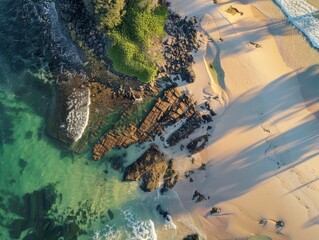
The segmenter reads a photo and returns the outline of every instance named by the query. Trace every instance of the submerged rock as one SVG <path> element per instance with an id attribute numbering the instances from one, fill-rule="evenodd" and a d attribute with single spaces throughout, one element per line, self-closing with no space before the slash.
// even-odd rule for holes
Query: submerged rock
<path id="1" fill-rule="evenodd" d="M 19 239 L 23 236 L 23 240 L 32 240 L 55 239 L 63 238 L 64 239 L 76 240 L 80 229 L 76 223 L 72 222 L 65 222 L 63 225 L 57 222 L 49 216 L 49 212 L 56 201 L 57 195 L 53 185 L 50 185 L 34 192 L 25 194 L 21 199 L 15 195 L 11 197 L 8 202 L 8 207 L 9 211 L 17 215 L 20 218 L 16 218 L 6 225 L 4 226 L 9 229 L 10 239 Z M 3 225 L 1 221 L 0 225 Z"/>
<path id="2" fill-rule="evenodd" d="M 168 216 L 170 216 L 167 211 L 164 211 L 162 207 L 160 206 L 162 205 L 157 205 L 156 209 L 161 216 L 167 221 L 170 221 L 170 217 Z"/>
<path id="3" fill-rule="evenodd" d="M 167 167 L 167 163 L 164 154 L 159 151 L 157 145 L 152 145 L 145 153 L 132 164 L 127 167 L 124 172 L 123 179 L 125 181 L 131 181 L 142 180 L 140 187 L 143 191 L 148 192 L 153 190 L 157 188 L 164 174 Z"/>

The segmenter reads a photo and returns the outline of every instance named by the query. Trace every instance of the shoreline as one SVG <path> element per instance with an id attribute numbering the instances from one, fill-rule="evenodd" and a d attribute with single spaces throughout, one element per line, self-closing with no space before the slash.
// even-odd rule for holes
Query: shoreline
<path id="1" fill-rule="evenodd" d="M 319 51 L 319 43 L 312 39 L 311 36 L 308 36 L 312 33 L 306 32 L 306 31 L 295 19 L 295 21 L 292 19 L 303 18 L 303 15 L 296 17 L 291 16 L 291 12 L 284 7 L 283 6 L 281 2 L 278 2 L 278 0 L 273 0 L 274 4 L 285 14 L 285 16 L 290 23 L 300 31 L 300 32 L 307 40 L 312 46 L 314 48 Z M 308 0 L 304 0 L 304 4 L 308 5 L 307 8 L 311 8 L 315 9 L 316 5 Z M 308 12 L 307 15 L 309 14 Z M 316 19 L 315 17 L 314 20 Z M 306 8 L 305 6 L 304 8 Z"/>
<path id="2" fill-rule="evenodd" d="M 179 1 L 172 2 L 173 10 L 182 15 L 195 16 L 211 14 L 214 25 L 228 21 L 229 25 L 222 25 L 225 29 L 210 24 L 210 36 L 214 39 L 225 37 L 224 43 L 217 43 L 221 48 L 221 64 L 225 72 L 226 92 L 230 99 L 224 112 L 218 115 L 210 145 L 202 152 L 195 156 L 197 164 L 206 163 L 207 169 L 204 173 L 197 170 L 198 166 L 187 166 L 195 170 L 194 183 L 188 183 L 187 179 L 180 180 L 174 188 L 181 200 L 183 208 L 188 209 L 197 227 L 201 226 L 205 233 L 204 239 L 212 239 L 211 236 L 221 239 L 239 237 L 246 239 L 252 236 L 266 235 L 274 239 L 299 239 L 304 236 L 308 239 L 319 234 L 319 229 L 314 225 L 305 229 L 302 224 L 311 224 L 312 218 L 318 211 L 318 205 L 310 202 L 318 197 L 317 184 L 311 181 L 318 173 L 314 170 L 309 173 L 309 169 L 316 169 L 317 164 L 314 144 L 307 139 L 315 140 L 317 121 L 313 116 L 315 112 L 317 95 L 311 89 L 316 73 L 318 61 L 316 48 L 311 48 L 300 32 L 288 32 L 292 28 L 283 18 L 277 29 L 269 23 L 278 19 L 267 15 L 260 8 L 279 8 L 272 2 L 266 3 L 261 7 L 254 4 L 243 5 L 237 1 L 231 5 L 244 12 L 243 17 L 229 15 L 223 10 L 229 6 L 222 1 L 220 6 L 210 6 L 207 1 L 198 0 L 187 3 Z M 210 196 L 210 200 L 203 203 L 195 203 L 190 200 L 194 190 Z M 206 217 L 210 208 L 215 205 L 222 208 L 221 216 Z M 277 233 L 273 221 L 283 219 L 288 225 Z M 172 209 L 174 222 L 178 226 L 183 224 L 179 221 L 182 217 Z M 255 49 L 247 44 L 250 40 L 261 44 L 263 49 Z M 263 217 L 269 220 L 267 226 L 259 226 L 258 221 Z M 298 186 L 306 184 L 308 179 L 312 188 L 299 190 Z M 274 30 L 288 30 L 287 34 L 274 36 Z M 177 164 L 184 164 L 185 159 L 177 159 Z M 293 55 L 297 61 L 286 61 Z M 195 60 L 195 73 L 200 64 Z M 296 46 L 287 45 L 287 42 L 295 42 Z M 313 65 L 312 74 L 306 73 Z M 307 62 L 302 60 L 306 54 Z M 201 87 L 197 82 L 197 91 Z M 231 37 L 230 33 L 239 38 Z M 261 15 L 256 15 L 259 9 Z M 185 230 L 185 236 L 190 230 Z M 242 48 L 237 47 L 242 44 Z"/>

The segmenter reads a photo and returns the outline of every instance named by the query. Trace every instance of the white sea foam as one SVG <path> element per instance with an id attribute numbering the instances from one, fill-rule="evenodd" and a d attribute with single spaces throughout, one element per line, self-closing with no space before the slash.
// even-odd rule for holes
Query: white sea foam
<path id="1" fill-rule="evenodd" d="M 115 240 L 119 239 L 136 240 L 157 240 L 157 234 L 156 236 L 155 226 L 152 220 L 148 219 L 149 220 L 141 220 L 134 214 L 132 210 L 127 208 L 125 209 L 121 209 L 121 219 L 123 223 L 120 228 L 116 228 L 116 226 L 111 224 L 107 224 L 103 229 L 95 232 L 92 238 L 94 240 Z"/>
<path id="2" fill-rule="evenodd" d="M 123 209 L 125 210 L 121 210 L 121 212 L 125 221 L 127 227 L 131 230 L 128 234 L 127 239 L 134 240 L 157 240 L 157 236 L 156 234 L 154 222 L 151 220 L 140 220 L 135 216 L 133 212 L 128 209 Z"/>
<path id="3" fill-rule="evenodd" d="M 96 231 L 95 232 L 92 239 L 95 240 L 115 240 L 119 239 L 121 235 L 120 231 L 116 229 L 115 225 L 109 224 L 107 224 L 102 230 Z"/>
<path id="4" fill-rule="evenodd" d="M 62 31 L 61 26 L 59 22 L 58 14 L 56 10 L 55 2 L 51 2 L 49 6 L 48 18 L 49 17 L 51 21 L 51 33 L 52 39 L 55 43 L 59 45 L 60 44 L 63 49 L 64 54 L 67 59 L 72 62 L 75 63 L 82 65 L 82 62 L 79 56 L 75 47 L 64 35 Z M 59 50 L 58 48 L 57 51 Z"/>
<path id="5" fill-rule="evenodd" d="M 318 12 L 318 9 L 317 9 L 305 0 L 275 0 L 282 10 L 288 17 L 289 20 L 301 31 L 306 35 L 312 44 L 315 48 L 319 48 L 319 18 L 315 16 Z"/>
<path id="6" fill-rule="evenodd" d="M 76 89 L 78 90 L 74 90 L 72 94 L 68 97 L 67 104 L 68 108 L 67 110 L 68 112 L 66 120 L 66 124 L 65 124 L 60 128 L 65 128 L 66 131 L 68 136 L 69 137 L 75 141 L 79 140 L 81 137 L 88 123 L 89 118 L 89 114 L 90 108 L 89 110 L 90 100 L 90 90 L 88 89 Z"/>

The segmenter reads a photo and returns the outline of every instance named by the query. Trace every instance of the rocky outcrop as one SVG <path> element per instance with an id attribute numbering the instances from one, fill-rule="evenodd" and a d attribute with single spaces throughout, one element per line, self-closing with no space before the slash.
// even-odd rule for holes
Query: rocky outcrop
<path id="1" fill-rule="evenodd" d="M 193 140 L 189 143 L 188 143 L 186 147 L 192 155 L 204 149 L 208 141 L 208 136 L 206 133 L 205 135 L 198 137 Z"/>
<path id="2" fill-rule="evenodd" d="M 125 181 L 133 181 L 140 180 L 142 181 L 140 187 L 142 190 L 147 192 L 156 189 L 161 181 L 167 167 L 167 163 L 164 155 L 158 149 L 156 145 L 153 145 L 139 158 L 132 164 L 127 167 L 124 172 L 123 179 Z"/>
<path id="3" fill-rule="evenodd" d="M 165 30 L 169 36 L 164 42 L 163 44 L 165 48 L 164 57 L 166 61 L 166 65 L 165 67 L 168 74 L 180 75 L 183 80 L 189 82 L 194 82 L 195 78 L 194 72 L 192 69 L 192 65 L 194 61 L 192 51 L 198 49 L 199 45 L 197 42 L 197 32 L 196 28 L 197 20 L 196 18 L 187 19 L 186 17 L 182 18 L 177 14 L 171 13 L 165 26 Z"/>
<path id="4" fill-rule="evenodd" d="M 89 88 L 85 87 L 80 87 L 80 85 L 84 80 L 82 75 L 75 75 L 72 79 L 68 79 L 67 82 L 61 82 L 56 88 L 56 92 L 52 110 L 47 127 L 48 133 L 53 137 L 65 143 L 70 144 L 80 139 L 87 125 L 89 120 L 90 110 L 90 92 Z"/>
<path id="5" fill-rule="evenodd" d="M 101 138 L 99 143 L 94 146 L 93 153 L 94 160 L 99 160 L 108 153 L 111 149 L 124 147 L 125 148 L 137 142 L 144 142 L 153 139 L 156 135 L 161 133 L 165 127 L 172 125 L 183 119 L 187 119 L 188 122 L 193 123 L 197 126 L 202 121 L 199 113 L 196 109 L 192 100 L 187 96 L 185 94 L 181 95 L 176 88 L 170 88 L 164 92 L 163 98 L 159 98 L 147 116 L 138 127 L 130 125 L 122 132 L 116 131 L 117 130 L 111 131 Z M 190 125 L 189 128 L 194 129 Z M 174 141 L 178 141 L 176 137 Z M 182 138 L 185 135 L 181 135 Z"/>
<path id="6" fill-rule="evenodd" d="M 164 181 L 163 186 L 160 191 L 161 195 L 162 194 L 166 192 L 170 189 L 174 187 L 177 182 L 178 178 L 178 174 L 176 172 L 173 168 L 173 161 L 172 159 L 168 161 L 168 166 L 164 175 L 163 179 Z"/>
<path id="7" fill-rule="evenodd" d="M 105 37 L 103 33 L 99 29 L 94 17 L 87 9 L 83 2 L 84 1 L 72 0 L 58 0 L 57 3 L 62 19 L 69 23 L 69 28 L 71 32 L 72 37 L 76 39 L 81 48 L 85 48 L 92 53 L 97 57 L 101 59 L 105 59 L 105 52 L 107 47 Z"/>
<path id="8" fill-rule="evenodd" d="M 191 134 L 193 133 L 195 129 L 199 128 L 201 126 L 202 120 L 201 116 L 198 114 L 194 114 L 194 115 L 187 119 L 185 123 L 177 130 L 170 135 L 166 141 L 166 143 L 170 146 L 174 146 L 180 142 L 181 140 L 186 138 Z"/>

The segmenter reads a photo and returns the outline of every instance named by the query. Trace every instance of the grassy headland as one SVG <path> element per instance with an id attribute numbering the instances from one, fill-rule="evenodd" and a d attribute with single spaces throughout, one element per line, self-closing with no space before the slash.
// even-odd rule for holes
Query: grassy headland
<path id="1" fill-rule="evenodd" d="M 98 0 L 95 6 L 95 10 L 100 23 L 100 27 L 106 31 L 107 35 L 111 37 L 112 43 L 107 53 L 109 58 L 112 60 L 114 69 L 129 76 L 135 77 L 144 82 L 150 82 L 156 75 L 158 68 L 156 64 L 158 60 L 152 53 L 157 48 L 152 47 L 152 43 L 159 42 L 165 35 L 164 26 L 168 15 L 168 11 L 166 7 L 162 5 L 154 6 L 151 1 L 139 0 L 126 0 L 106 1 Z"/>

